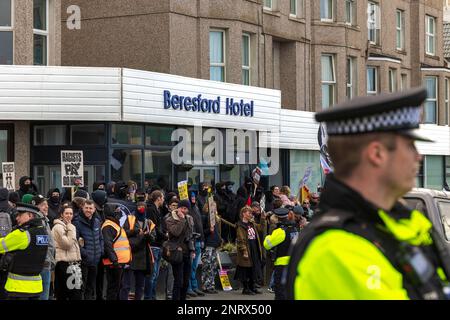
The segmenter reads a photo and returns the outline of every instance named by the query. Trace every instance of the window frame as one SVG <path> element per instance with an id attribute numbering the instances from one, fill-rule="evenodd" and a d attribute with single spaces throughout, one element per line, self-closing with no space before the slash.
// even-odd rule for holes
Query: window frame
<path id="1" fill-rule="evenodd" d="M 242 35 L 242 40 L 244 40 L 244 38 L 247 38 L 248 44 L 248 66 L 244 65 L 244 58 L 241 62 L 242 66 L 241 71 L 242 69 L 242 85 L 246 85 L 250 86 L 252 82 L 251 81 L 251 67 L 252 63 L 251 58 L 251 34 L 244 32 Z M 243 82 L 244 76 L 243 78 L 244 70 L 247 71 L 248 71 L 248 84 L 244 84 Z M 243 45 L 242 48 L 242 58 L 243 58 L 244 52 L 243 48 L 245 47 Z"/>
<path id="2" fill-rule="evenodd" d="M 373 69 L 374 71 L 375 78 L 374 81 L 375 87 L 375 91 L 369 91 L 369 88 L 367 87 L 366 90 L 367 95 L 377 95 L 378 93 L 378 67 L 374 66 L 367 66 L 366 71 L 366 78 L 369 78 L 368 77 L 368 73 L 369 69 Z M 368 79 L 366 79 L 366 87 L 368 82 Z"/>
<path id="3" fill-rule="evenodd" d="M 401 73 L 401 83 L 400 81 L 401 90 L 403 90 L 407 89 L 407 74 L 405 73 Z"/>
<path id="4" fill-rule="evenodd" d="M 450 86 L 450 78 L 446 77 L 445 76 L 444 82 L 444 86 L 445 90 L 444 95 L 444 105 L 445 121 L 444 125 L 450 125 L 450 92 L 449 94 Z"/>
<path id="5" fill-rule="evenodd" d="M 357 74 L 355 66 L 356 64 L 356 58 L 348 55 L 347 59 L 347 63 L 346 86 L 347 90 L 346 91 L 346 95 L 348 99 L 352 99 L 356 96 L 357 84 Z M 350 97 L 348 94 L 350 91 Z"/>
<path id="6" fill-rule="evenodd" d="M 274 1 L 276 0 L 263 0 L 263 9 L 266 10 L 272 11 L 274 7 Z M 270 6 L 266 6 L 267 2 L 270 2 Z"/>
<path id="7" fill-rule="evenodd" d="M 218 63 L 209 61 L 210 67 L 219 67 L 223 68 L 223 81 L 219 81 L 220 82 L 226 82 L 227 78 L 226 67 L 226 59 L 227 61 L 226 52 L 226 38 L 225 40 L 226 34 L 226 30 L 222 29 L 217 29 L 213 28 L 209 30 L 209 35 L 213 32 L 218 32 L 222 33 L 222 51 L 223 61 L 222 63 Z M 218 81 L 219 80 L 212 80 L 211 77 L 211 71 L 210 73 L 210 80 L 214 81 Z M 210 52 L 211 55 L 211 48 L 209 48 Z"/>
<path id="8" fill-rule="evenodd" d="M 438 112 L 438 96 L 439 92 L 438 87 L 439 83 L 438 82 L 438 76 L 425 76 L 425 85 L 427 81 L 427 79 L 433 78 L 435 82 L 435 97 L 433 98 L 427 95 L 427 97 L 425 101 L 425 107 L 426 107 L 426 104 L 430 101 L 434 101 L 435 105 L 435 111 L 434 109 L 435 115 L 435 122 L 425 122 L 425 113 L 427 109 L 425 108 L 424 108 L 424 119 L 423 123 L 428 124 L 438 124 L 439 119 Z"/>
<path id="9" fill-rule="evenodd" d="M 371 45 L 380 45 L 381 24 L 377 22 L 381 20 L 381 17 L 380 4 L 376 2 L 369 1 L 368 4 L 367 14 L 368 14 L 367 20 L 368 28 L 368 39 Z M 369 8 L 372 6 L 373 6 L 375 7 L 374 12 L 374 20 L 370 19 L 371 15 L 370 16 L 370 12 Z M 374 35 L 375 41 L 371 40 L 370 34 L 371 30 L 374 30 Z M 372 29 L 368 26 L 372 23 L 373 23 L 375 27 L 376 28 Z M 377 27 L 378 24 L 379 30 Z"/>
<path id="10" fill-rule="evenodd" d="M 332 76 L 333 80 L 329 81 L 330 80 L 323 80 L 321 75 L 321 87 L 322 89 L 324 85 L 328 86 L 331 86 L 333 89 L 333 93 L 332 95 L 333 101 L 330 102 L 328 108 L 335 104 L 336 102 L 336 92 L 337 82 L 336 78 L 335 59 L 335 54 L 326 53 L 322 53 L 324 54 L 321 54 L 321 61 L 322 63 L 322 57 L 326 56 L 331 57 L 331 61 L 332 67 L 331 65 Z M 322 94 L 322 108 L 325 109 L 323 106 L 324 104 L 324 98 Z M 321 62 L 321 69 L 322 71 L 323 66 Z M 322 91 L 323 93 L 323 88 Z"/>
<path id="11" fill-rule="evenodd" d="M 389 84 L 389 92 L 392 93 L 398 91 L 397 76 L 397 69 L 393 68 L 389 68 L 388 72 Z"/>
<path id="12" fill-rule="evenodd" d="M 429 15 L 425 15 L 425 50 L 426 54 L 431 56 L 435 56 L 436 54 L 436 29 L 437 25 L 435 17 Z M 434 33 L 430 33 L 428 29 L 430 20 L 434 22 L 433 23 Z M 432 40 L 433 46 L 433 52 L 429 50 L 429 38 L 433 39 Z"/>
<path id="13" fill-rule="evenodd" d="M 12 65 L 16 64 L 15 63 L 14 53 L 15 51 L 15 40 L 14 42 L 15 35 L 14 31 L 15 19 L 15 12 L 14 10 L 15 0 L 10 0 L 11 8 L 11 26 L 0 26 L 0 32 L 11 32 L 12 34 Z"/>
<path id="14" fill-rule="evenodd" d="M 346 18 L 345 24 L 351 26 L 355 25 L 355 1 L 353 0 L 345 0 L 345 20 Z M 347 11 L 348 8 L 350 8 L 350 12 Z M 350 4 L 350 6 L 349 7 L 346 5 Z M 350 18 L 350 21 L 348 21 L 348 18 Z"/>
<path id="15" fill-rule="evenodd" d="M 34 37 L 35 35 L 39 35 L 45 37 L 46 41 L 46 63 L 42 65 L 47 66 L 49 65 L 49 37 L 49 30 L 50 26 L 49 21 L 50 21 L 49 16 L 49 0 L 44 0 L 46 5 L 46 30 L 39 29 L 35 29 L 34 26 L 34 11 L 33 12 L 33 63 L 35 66 L 35 62 L 34 51 L 35 50 L 34 43 Z M 34 7 L 33 5 L 33 11 Z"/>
<path id="16" fill-rule="evenodd" d="M 405 14 L 404 10 L 398 9 L 396 9 L 396 48 L 397 50 L 404 51 L 405 49 Z M 400 26 L 398 26 L 398 14 L 400 14 Z M 398 46 L 398 37 L 400 34 L 400 47 Z"/>
<path id="17" fill-rule="evenodd" d="M 330 5 L 329 9 L 331 12 L 331 18 L 322 18 L 322 0 L 320 3 L 320 20 L 323 22 L 334 22 L 335 15 L 334 8 L 334 0 L 325 0 L 329 5 L 331 1 L 331 7 Z"/>
<path id="18" fill-rule="evenodd" d="M 296 17 L 294 18 L 298 17 L 298 0 L 290 0 L 290 11 L 289 16 L 292 17 Z M 292 8 L 292 4 L 294 4 L 295 8 L 294 14 L 292 11 L 293 11 Z"/>
<path id="19" fill-rule="evenodd" d="M 0 130 L 4 130 L 7 131 L 7 161 L 10 162 L 14 162 L 15 160 L 14 145 L 15 147 L 15 135 L 14 137 L 15 131 L 15 125 L 10 123 L 0 123 Z"/>

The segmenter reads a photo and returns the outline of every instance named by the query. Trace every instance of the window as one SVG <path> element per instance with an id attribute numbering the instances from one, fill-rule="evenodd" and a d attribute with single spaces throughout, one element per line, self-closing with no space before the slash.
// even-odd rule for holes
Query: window
<path id="1" fill-rule="evenodd" d="M 438 201 L 438 205 L 445 235 L 447 241 L 450 240 L 450 202 L 446 201 Z"/>
<path id="2" fill-rule="evenodd" d="M 81 124 L 79 125 L 71 125 L 70 128 L 71 135 L 70 136 L 71 145 L 105 145 L 105 126 L 102 124 Z"/>
<path id="3" fill-rule="evenodd" d="M 138 125 L 131 125 L 113 124 L 111 131 L 112 145 L 142 145 L 142 126 Z"/>
<path id="4" fill-rule="evenodd" d="M 66 145 L 66 125 L 39 125 L 34 127 L 34 146 L 47 146 Z"/>
<path id="5" fill-rule="evenodd" d="M 13 65 L 13 5 L 12 0 L 0 0 L 0 65 Z"/>
<path id="6" fill-rule="evenodd" d="M 174 142 L 171 141 L 171 135 L 175 128 L 176 127 L 164 126 L 154 125 L 150 125 L 145 127 L 145 142 L 146 146 L 164 146 L 169 147 L 174 145 Z"/>
<path id="7" fill-rule="evenodd" d="M 397 10 L 396 13 L 396 48 L 399 50 L 404 50 L 405 48 L 404 41 L 405 37 L 404 33 L 405 31 L 404 12 L 401 10 Z"/>
<path id="8" fill-rule="evenodd" d="M 334 104 L 335 100 L 335 90 L 336 82 L 335 77 L 334 56 L 328 54 L 326 55 L 322 55 L 321 59 L 322 75 L 322 108 L 324 109 L 328 108 Z"/>
<path id="9" fill-rule="evenodd" d="M 442 190 L 443 186 L 444 178 L 444 156 L 434 156 L 426 155 L 425 158 L 425 173 L 426 171 L 425 179 L 426 183 L 425 188 L 435 189 Z"/>
<path id="10" fill-rule="evenodd" d="M 425 79 L 425 83 L 427 90 L 427 99 L 425 103 L 424 114 L 424 123 L 431 123 L 436 124 L 437 122 L 437 95 L 437 77 L 426 77 Z"/>
<path id="11" fill-rule="evenodd" d="M 436 29 L 435 31 L 436 25 L 436 20 L 435 18 L 430 16 L 426 16 L 426 54 L 431 55 L 435 55 L 435 35 Z"/>
<path id="12" fill-rule="evenodd" d="M 273 1 L 275 0 L 264 0 L 264 8 L 267 9 L 272 10 L 273 8 Z"/>
<path id="13" fill-rule="evenodd" d="M 376 95 L 378 91 L 378 69 L 375 67 L 367 67 L 367 94 L 370 95 Z"/>
<path id="14" fill-rule="evenodd" d="M 333 0 L 320 0 L 320 8 L 321 20 L 326 21 L 333 21 L 333 14 L 334 16 L 333 9 Z"/>
<path id="15" fill-rule="evenodd" d="M 346 0 L 345 4 L 346 14 L 346 21 L 345 19 L 346 24 L 350 25 L 354 25 L 355 23 L 355 1 L 353 0 Z"/>
<path id="16" fill-rule="evenodd" d="M 357 80 L 356 82 L 357 77 L 356 66 L 356 59 L 353 57 L 348 57 L 347 60 L 347 93 L 346 95 L 348 99 L 351 99 L 356 96 L 356 88 Z"/>
<path id="17" fill-rule="evenodd" d="M 160 186 L 164 190 L 171 188 L 172 184 L 172 168 L 171 151 L 157 151 L 145 150 L 144 155 L 144 163 L 145 181 L 149 181 L 149 185 L 156 185 Z"/>
<path id="18" fill-rule="evenodd" d="M 0 124 L 0 164 L 4 162 L 14 162 L 14 140 L 13 142 L 14 125 L 5 125 Z M 2 173 L 0 170 L 0 186 L 3 187 L 2 177 Z"/>
<path id="19" fill-rule="evenodd" d="M 215 30 L 210 32 L 210 80 L 225 82 L 226 77 L 225 76 L 225 32 L 222 30 Z"/>
<path id="20" fill-rule="evenodd" d="M 249 34 L 243 34 L 242 39 L 242 84 L 245 85 L 250 85 L 251 81 L 251 76 L 250 57 L 251 52 L 250 49 L 250 40 L 251 38 Z"/>
<path id="21" fill-rule="evenodd" d="M 34 55 L 34 65 L 48 65 L 48 0 L 34 0 L 33 11 L 33 23 L 34 45 L 33 49 Z"/>
<path id="22" fill-rule="evenodd" d="M 320 164 L 320 153 L 317 151 L 295 150 L 290 150 L 289 153 L 290 166 L 289 170 L 290 182 L 290 187 L 293 195 L 297 194 L 299 186 L 298 185 L 298 181 L 301 181 L 306 172 L 309 166 L 312 169 L 310 177 L 306 183 L 306 185 L 312 193 L 317 190 L 318 185 L 323 185 L 322 170 Z"/>
<path id="23" fill-rule="evenodd" d="M 290 15 L 295 16 L 297 16 L 297 0 L 290 0 Z"/>
<path id="24" fill-rule="evenodd" d="M 368 38 L 371 44 L 374 44 L 379 45 L 380 43 L 379 38 L 380 40 L 380 15 L 379 6 L 378 4 L 373 2 L 369 2 L 368 5 Z"/>
<path id="25" fill-rule="evenodd" d="M 449 120 L 450 116 L 449 99 L 450 94 L 449 93 L 450 88 L 449 83 L 449 78 L 445 78 L 445 111 L 444 109 L 445 117 L 445 123 L 446 125 L 450 125 L 450 121 Z"/>
<path id="26" fill-rule="evenodd" d="M 401 90 L 406 90 L 408 88 L 407 79 L 407 74 L 401 74 Z"/>
<path id="27" fill-rule="evenodd" d="M 397 91 L 397 71 L 396 69 L 392 69 L 390 68 L 388 72 L 389 78 L 389 92 L 392 92 L 390 93 Z"/>
<path id="28" fill-rule="evenodd" d="M 111 181 L 118 181 L 120 180 L 125 181 L 134 180 L 140 187 L 142 179 L 142 149 L 111 149 L 110 157 L 111 171 Z"/>

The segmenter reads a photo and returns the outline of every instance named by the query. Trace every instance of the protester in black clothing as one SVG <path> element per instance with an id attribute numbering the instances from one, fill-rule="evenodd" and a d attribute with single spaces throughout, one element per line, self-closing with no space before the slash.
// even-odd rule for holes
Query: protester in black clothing
<path id="1" fill-rule="evenodd" d="M 21 198 L 26 194 L 30 194 L 37 195 L 38 193 L 38 189 L 36 185 L 33 182 L 32 178 L 28 176 L 24 176 L 20 178 L 19 183 L 19 190 L 15 191 L 19 194 L 19 199 L 23 199 Z"/>
<path id="2" fill-rule="evenodd" d="M 201 212 L 202 212 L 204 207 L 207 202 L 208 192 L 209 185 L 205 182 L 201 182 L 199 185 L 199 191 L 197 197 L 197 205 L 200 211 Z"/>
<path id="3" fill-rule="evenodd" d="M 105 191 L 106 187 L 106 183 L 102 181 L 97 181 L 93 183 L 93 192 L 95 192 L 97 190 L 101 190 Z"/>
<path id="4" fill-rule="evenodd" d="M 53 226 L 53 223 L 54 219 L 58 218 L 60 210 L 61 210 L 61 203 L 60 190 L 57 188 L 53 188 L 55 189 L 50 189 L 48 193 L 47 192 L 48 206 L 48 214 L 47 219 L 48 217 L 51 226 Z"/>

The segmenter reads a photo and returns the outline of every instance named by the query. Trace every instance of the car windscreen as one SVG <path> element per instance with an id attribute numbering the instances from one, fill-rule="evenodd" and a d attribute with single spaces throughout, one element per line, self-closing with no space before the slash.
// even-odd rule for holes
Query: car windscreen
<path id="1" fill-rule="evenodd" d="M 444 229 L 445 236 L 448 241 L 450 238 L 450 202 L 438 200 L 437 202 L 441 218 L 441 219 Z"/>

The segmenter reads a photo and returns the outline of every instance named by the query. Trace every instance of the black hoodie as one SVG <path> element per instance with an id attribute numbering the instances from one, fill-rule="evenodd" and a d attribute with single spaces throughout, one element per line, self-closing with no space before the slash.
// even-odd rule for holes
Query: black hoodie
<path id="1" fill-rule="evenodd" d="M 38 190 L 36 185 L 33 182 L 31 177 L 27 176 L 24 176 L 20 178 L 19 183 L 19 190 L 17 190 L 17 192 L 19 195 L 19 199 L 21 200 L 24 195 L 27 194 L 31 194 L 36 195 L 38 194 Z M 27 181 L 29 179 L 31 182 L 31 184 L 26 186 L 25 183 L 26 179 Z"/>

